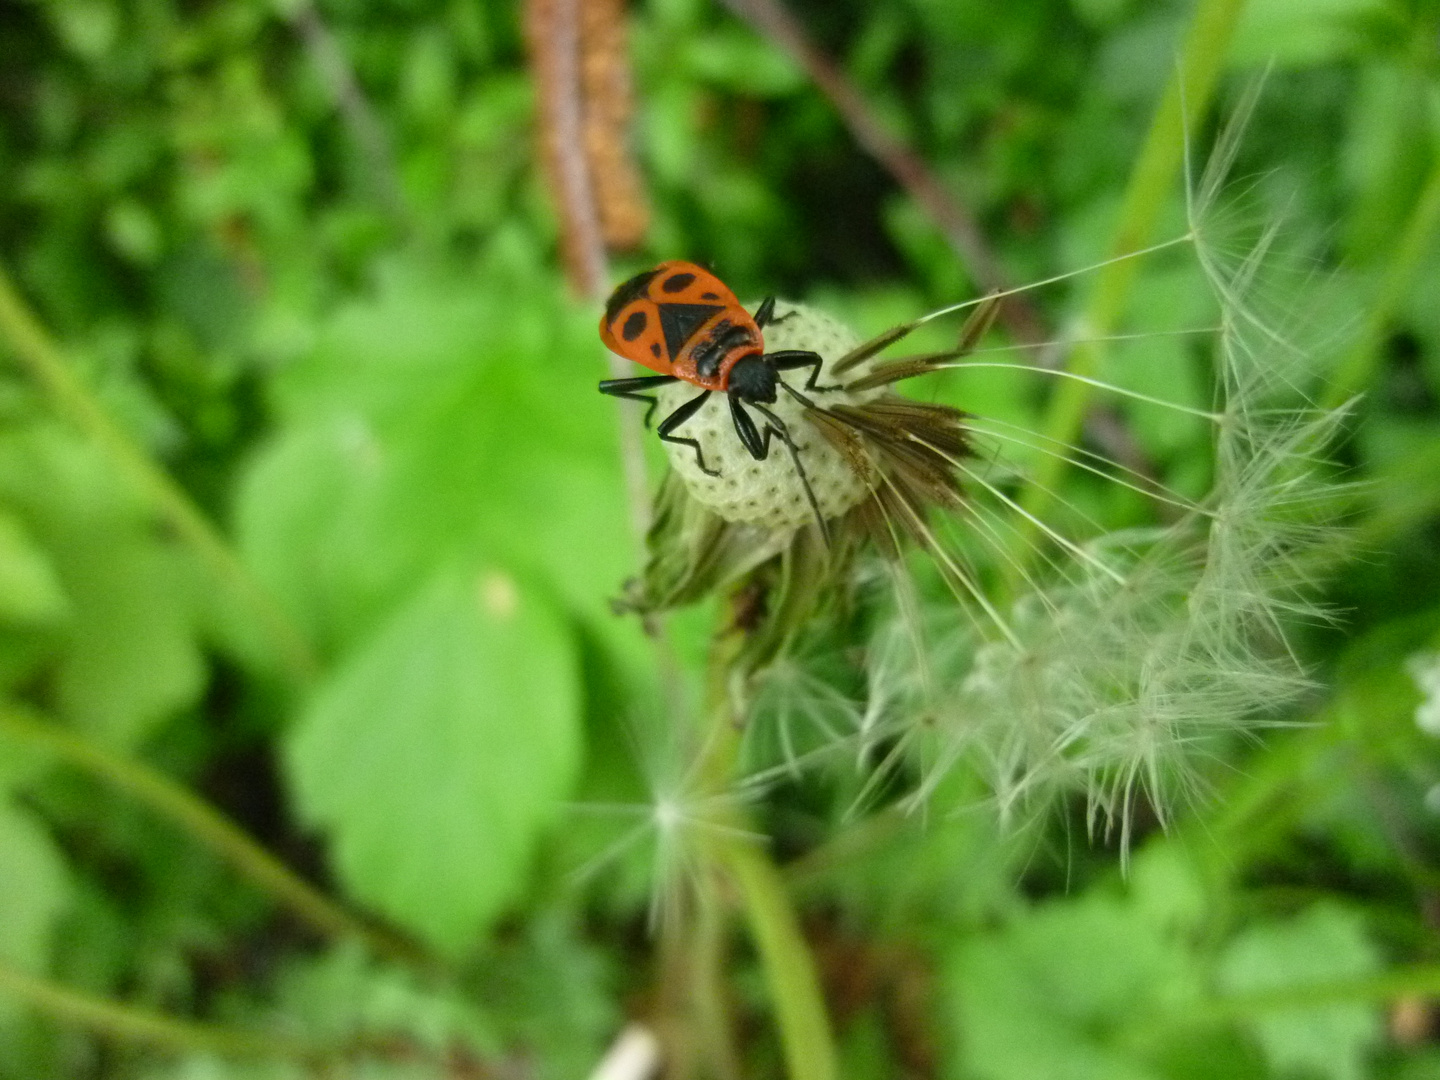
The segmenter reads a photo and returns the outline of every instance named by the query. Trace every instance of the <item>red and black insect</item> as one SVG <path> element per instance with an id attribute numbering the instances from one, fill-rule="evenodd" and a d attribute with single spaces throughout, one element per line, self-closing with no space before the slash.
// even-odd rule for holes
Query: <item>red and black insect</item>
<path id="1" fill-rule="evenodd" d="M 648 403 L 647 426 L 659 401 L 645 392 L 671 382 L 686 381 L 702 390 L 663 419 L 656 430 L 662 440 L 692 447 L 699 469 L 712 476 L 719 473 L 707 467 L 699 442 L 673 433 L 700 410 L 712 391 L 727 394 L 735 429 L 746 450 L 758 461 L 767 458 L 772 435 L 778 437 L 790 451 L 817 517 L 821 519 L 795 444 L 784 422 L 769 408 L 781 387 L 808 407 L 814 403 L 779 378 L 782 371 L 811 368 L 805 391 L 836 389 L 816 384 L 824 360 L 816 352 L 800 350 L 764 351 L 762 329 L 776 321 L 774 296 L 763 300 L 753 318 L 715 275 L 692 263 L 674 259 L 633 277 L 614 290 L 600 323 L 600 338 L 613 352 L 658 371 L 659 375 L 601 381 L 600 392 Z M 765 424 L 763 434 L 747 410 L 747 406 L 762 414 Z"/>

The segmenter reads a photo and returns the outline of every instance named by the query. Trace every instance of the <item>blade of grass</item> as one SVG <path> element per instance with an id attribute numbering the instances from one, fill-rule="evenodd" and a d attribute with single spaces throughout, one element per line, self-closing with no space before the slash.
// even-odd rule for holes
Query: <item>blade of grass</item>
<path id="1" fill-rule="evenodd" d="M 1353 349 L 1332 375 L 1322 399 L 1324 408 L 1337 408 L 1368 388 L 1373 380 L 1381 357 L 1382 338 L 1397 309 L 1404 301 L 1426 256 L 1433 250 L 1436 236 L 1440 229 L 1440 161 L 1432 169 L 1426 184 L 1399 236 L 1394 255 L 1387 265 L 1378 290 L 1368 307 L 1365 324 Z"/>
<path id="2" fill-rule="evenodd" d="M 0 993 L 16 998 L 56 1021 L 83 1027 L 105 1038 L 144 1044 L 172 1052 L 215 1055 L 228 1058 L 284 1058 L 308 1062 L 316 1057 L 317 1047 L 288 1036 L 235 1029 L 181 1019 L 76 991 L 19 971 L 0 961 Z"/>
<path id="3" fill-rule="evenodd" d="M 180 487 L 113 420 L 74 371 L 65 357 L 16 289 L 4 267 L 0 265 L 0 331 L 25 369 L 45 388 L 59 412 L 101 447 L 121 475 L 147 500 L 162 520 L 196 552 L 220 584 L 250 611 L 292 677 L 304 683 L 316 674 L 317 664 L 310 646 L 267 590 L 257 582 L 220 534 Z"/>
<path id="4" fill-rule="evenodd" d="M 413 943 L 370 924 L 337 903 L 286 866 L 249 835 L 204 800 L 154 768 L 13 707 L 0 707 L 0 735 L 55 755 L 65 763 L 130 796 L 184 831 L 235 869 L 241 875 L 325 937 L 358 938 L 377 954 L 428 970 L 433 964 Z"/>

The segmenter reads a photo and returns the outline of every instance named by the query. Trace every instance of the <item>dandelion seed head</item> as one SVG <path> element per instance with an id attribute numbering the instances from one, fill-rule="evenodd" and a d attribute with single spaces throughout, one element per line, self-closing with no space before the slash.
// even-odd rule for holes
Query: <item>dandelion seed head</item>
<path id="1" fill-rule="evenodd" d="M 1231 319 L 1217 346 L 1217 418 L 1212 426 L 1213 480 L 1210 493 L 1170 527 L 1104 534 L 1078 544 L 1046 529 L 1049 552 L 998 612 L 1008 631 L 1003 636 L 980 620 L 926 614 L 908 633 L 923 640 L 935 677 L 925 700 L 906 700 L 890 708 L 892 729 L 906 730 L 907 714 L 939 719 L 914 749 L 920 777 L 911 805 L 926 803 L 954 769 L 967 769 L 983 778 L 1000 821 L 1012 825 L 1070 796 L 1083 798 L 1092 834 L 1117 836 L 1126 851 L 1136 810 L 1145 803 L 1163 824 L 1178 806 L 1206 795 L 1201 765 L 1229 738 L 1270 722 L 1312 684 L 1285 639 L 1295 622 L 1327 618 L 1312 601 L 1300 556 L 1330 535 L 1334 486 L 1318 454 L 1333 433 L 1336 417 L 1281 398 L 1263 357 L 1278 344 Z M 1242 286 L 1227 280 L 1219 291 L 1223 302 L 1243 303 Z M 969 499 L 1000 499 L 1004 493 L 969 491 Z M 984 580 L 983 550 L 972 573 Z M 948 603 L 932 595 L 924 606 L 945 608 Z M 897 604 L 895 620 L 915 623 Z"/>
<path id="2" fill-rule="evenodd" d="M 653 804 L 652 817 L 656 827 L 662 834 L 669 834 L 675 832 L 685 819 L 682 807 L 675 799 L 668 797 L 658 797 Z"/>
<path id="3" fill-rule="evenodd" d="M 726 394 L 714 393 L 678 434 L 698 440 L 708 466 L 720 475 L 712 476 L 701 470 L 691 447 L 663 442 L 672 469 L 681 478 L 690 496 L 725 520 L 754 525 L 771 532 L 789 532 L 812 521 L 812 513 L 792 457 L 776 439 L 767 458 L 758 462 L 747 452 L 736 434 Z M 805 407 L 783 390 L 770 409 L 786 424 L 796 442 L 820 512 L 827 520 L 840 517 L 863 499 L 868 490 L 865 478 L 807 420 Z M 859 344 L 859 337 L 836 319 L 800 304 L 778 303 L 776 309 L 778 320 L 764 331 L 767 351 L 796 349 L 816 352 L 827 362 L 818 381 L 825 386 L 829 365 Z M 658 415 L 666 415 L 697 395 L 694 386 L 681 382 L 660 388 Z M 879 396 L 879 390 L 856 393 L 838 390 L 821 393 L 808 392 L 818 403 L 856 405 Z M 808 377 L 808 370 L 781 372 L 781 378 L 800 391 Z"/>

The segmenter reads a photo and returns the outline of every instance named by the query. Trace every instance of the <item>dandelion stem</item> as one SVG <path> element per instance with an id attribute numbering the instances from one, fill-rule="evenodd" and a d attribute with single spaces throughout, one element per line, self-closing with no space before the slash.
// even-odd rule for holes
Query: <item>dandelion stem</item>
<path id="1" fill-rule="evenodd" d="M 781 874 L 763 849 L 744 837 L 745 823 L 736 809 L 731 829 L 716 831 L 711 850 L 718 864 L 728 871 L 739 888 L 750 929 L 756 943 L 771 994 L 790 1080 L 835 1080 L 839 1076 L 837 1058 L 815 961 L 806 943 Z M 709 791 L 722 791 L 731 782 L 739 754 L 742 718 L 737 691 L 746 678 L 741 666 L 747 637 L 727 621 L 715 637 L 709 663 L 710 729 L 699 775 Z"/>
<path id="2" fill-rule="evenodd" d="M 318 669 L 311 647 L 270 594 L 257 582 L 223 538 L 182 489 L 116 424 L 73 370 L 57 346 L 15 288 L 6 270 L 0 265 L 0 328 L 21 363 L 49 394 L 58 410 L 103 449 L 119 472 L 147 499 L 159 516 L 192 547 L 222 585 L 241 600 L 264 629 L 285 666 L 298 681 L 308 681 Z"/>
<path id="3" fill-rule="evenodd" d="M 1188 31 L 1178 66 L 1153 117 L 1146 141 L 1131 173 L 1112 250 L 1117 257 L 1099 271 L 1081 322 L 1086 337 L 1102 337 L 1112 331 L 1123 313 L 1138 266 L 1137 260 L 1118 257 L 1143 247 L 1160 214 L 1184 157 L 1188 110 L 1197 114 L 1206 108 L 1213 94 L 1244 0 L 1199 0 Z M 1051 400 L 1043 431 L 1047 439 L 1071 445 L 1079 434 L 1094 389 L 1083 381 L 1073 380 L 1060 384 Z M 1056 490 L 1065 462 L 1050 458 L 1038 467 L 1035 484 L 1027 488 L 1021 501 L 1032 514 L 1043 517 L 1051 499 L 1045 489 Z M 1069 357 L 1069 371 L 1083 378 L 1096 376 L 1105 350 L 1101 342 L 1078 345 Z"/>
<path id="4" fill-rule="evenodd" d="M 739 1080 L 744 1074 L 735 1045 L 733 1021 L 728 1006 L 725 980 L 729 922 L 722 902 L 716 896 L 703 896 L 699 898 L 696 924 L 693 931 L 692 975 L 694 982 L 693 1008 L 704 1059 L 717 1080 Z"/>
<path id="5" fill-rule="evenodd" d="M 10 707 L 0 708 L 0 735 L 53 754 L 77 769 L 126 794 L 179 827 L 234 868 L 241 875 L 325 937 L 352 937 L 364 941 L 375 953 L 414 965 L 429 966 L 416 945 L 366 923 L 300 877 L 219 811 L 175 781 L 142 762 L 85 739 L 55 724 Z"/>
<path id="6" fill-rule="evenodd" d="M 22 972 L 0 961 L 0 993 L 20 1000 L 53 1019 L 86 1028 L 99 1035 L 118 1040 L 140 1043 L 172 1051 L 216 1055 L 229 1058 L 286 1058 L 304 1060 L 316 1057 L 316 1046 L 277 1034 L 238 1030 L 173 1017 L 76 991 Z"/>
<path id="7" fill-rule="evenodd" d="M 732 843 L 726 846 L 726 864 L 740 886 L 750 924 L 763 962 L 775 1006 L 790 1080 L 834 1080 L 839 1074 L 833 1042 L 815 962 L 807 946 L 780 874 L 769 858 L 754 846 Z"/>

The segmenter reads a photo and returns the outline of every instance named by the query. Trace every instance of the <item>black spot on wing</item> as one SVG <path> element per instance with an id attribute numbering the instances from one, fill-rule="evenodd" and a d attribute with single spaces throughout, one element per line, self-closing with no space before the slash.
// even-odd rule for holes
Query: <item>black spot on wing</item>
<path id="1" fill-rule="evenodd" d="M 642 310 L 637 310 L 626 319 L 623 326 L 621 337 L 628 342 L 634 342 L 645 330 L 648 320 L 646 313 Z"/>
<path id="2" fill-rule="evenodd" d="M 681 293 L 695 281 L 696 274 L 683 272 L 672 275 L 664 280 L 661 285 L 662 291 L 668 294 Z"/>
<path id="3" fill-rule="evenodd" d="M 606 322 L 612 324 L 618 317 L 621 310 L 634 300 L 644 295 L 649 283 L 658 272 L 658 267 L 633 276 L 615 289 L 606 304 Z"/>
<path id="4" fill-rule="evenodd" d="M 671 358 L 677 357 L 684 346 L 699 328 L 714 314 L 723 310 L 723 306 L 698 304 L 662 303 L 659 307 L 662 330 Z"/>
<path id="5" fill-rule="evenodd" d="M 707 291 L 702 294 L 701 298 L 708 300 L 719 300 L 722 298 L 716 293 Z"/>
<path id="6" fill-rule="evenodd" d="M 653 357 L 658 358 L 661 356 L 661 348 L 659 343 L 652 343 L 650 349 Z"/>

